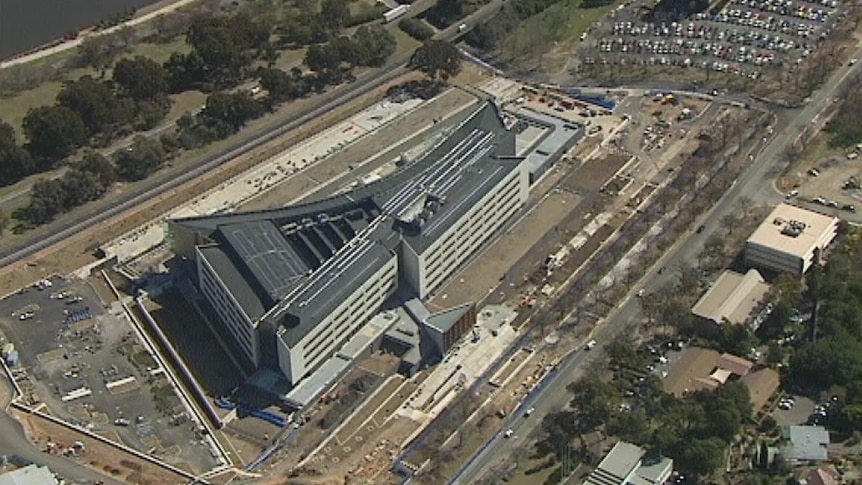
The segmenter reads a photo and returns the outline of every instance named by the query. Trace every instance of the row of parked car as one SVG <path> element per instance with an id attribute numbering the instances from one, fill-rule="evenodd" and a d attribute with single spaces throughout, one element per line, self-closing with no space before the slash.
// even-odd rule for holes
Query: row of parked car
<path id="1" fill-rule="evenodd" d="M 759 66 L 787 64 L 801 64 L 807 56 L 812 55 L 834 25 L 831 20 L 844 14 L 836 14 L 838 3 L 834 0 L 820 0 L 809 2 L 786 0 L 731 0 L 720 12 L 697 14 L 687 21 L 673 22 L 641 22 L 633 15 L 626 19 L 627 12 L 621 12 L 613 17 L 617 20 L 610 25 L 609 35 L 598 38 L 595 46 L 599 52 L 622 54 L 619 58 L 599 58 L 585 64 L 608 63 L 643 65 L 666 65 L 707 69 L 757 79 L 764 75 Z"/>

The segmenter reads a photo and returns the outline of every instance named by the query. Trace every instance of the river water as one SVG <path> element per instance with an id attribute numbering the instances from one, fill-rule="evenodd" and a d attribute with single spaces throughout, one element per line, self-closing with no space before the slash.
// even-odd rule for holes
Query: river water
<path id="1" fill-rule="evenodd" d="M 0 59 L 5 59 L 48 43 L 71 31 L 78 31 L 131 8 L 141 8 L 158 0 L 0 0 Z"/>

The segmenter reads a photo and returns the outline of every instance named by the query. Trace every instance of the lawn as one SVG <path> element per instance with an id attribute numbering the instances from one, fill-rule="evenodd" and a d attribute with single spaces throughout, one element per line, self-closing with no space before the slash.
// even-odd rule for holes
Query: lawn
<path id="1" fill-rule="evenodd" d="M 46 105 L 52 105 L 57 94 L 62 86 L 62 83 L 58 81 L 46 82 L 35 88 L 30 90 L 24 91 L 12 97 L 0 98 L 0 119 L 8 123 L 14 128 L 18 142 L 20 143 L 24 142 L 23 131 L 21 128 L 23 119 L 30 108 Z"/>
<path id="2" fill-rule="evenodd" d="M 374 8 L 378 2 L 374 0 L 356 0 L 348 4 L 349 8 L 350 14 L 354 16 Z"/>
<path id="3" fill-rule="evenodd" d="M 185 36 L 178 36 L 170 42 L 164 43 L 143 43 L 135 45 L 131 50 L 131 52 L 121 57 L 132 58 L 136 56 L 143 56 L 151 59 L 159 63 L 165 63 L 173 52 L 178 52 L 184 54 L 190 51 L 191 47 L 185 42 Z"/>
<path id="4" fill-rule="evenodd" d="M 95 75 L 94 69 L 86 68 L 77 68 L 67 71 L 61 80 L 45 82 L 34 88 L 19 93 L 13 96 L 0 98 L 0 119 L 9 123 L 14 128 L 19 142 L 24 142 L 21 126 L 23 119 L 30 108 L 52 104 L 64 81 L 77 79 L 85 75 Z M 190 50 L 181 36 L 171 42 L 163 44 L 142 43 L 137 45 L 128 53 L 122 56 L 131 58 L 139 55 L 147 57 L 161 63 L 168 59 L 171 53 L 176 52 L 186 53 Z M 27 68 L 38 69 L 49 64 L 60 62 L 67 62 L 75 53 L 75 49 L 71 49 L 40 60 L 27 65 Z M 110 71 L 105 75 L 110 78 Z"/>
<path id="5" fill-rule="evenodd" d="M 581 34 L 585 32 L 597 21 L 620 4 L 623 0 L 616 0 L 610 5 L 601 7 L 585 9 L 579 8 L 581 0 L 563 0 L 554 4 L 541 13 L 524 21 L 503 41 L 517 52 L 532 47 L 535 51 L 546 52 L 552 50 L 547 47 L 553 44 L 563 44 L 578 40 Z"/>
<path id="6" fill-rule="evenodd" d="M 395 28 L 390 30 L 397 42 L 397 47 L 393 56 L 397 56 L 401 54 L 409 52 L 411 53 L 422 44 L 408 35 L 400 29 Z"/>

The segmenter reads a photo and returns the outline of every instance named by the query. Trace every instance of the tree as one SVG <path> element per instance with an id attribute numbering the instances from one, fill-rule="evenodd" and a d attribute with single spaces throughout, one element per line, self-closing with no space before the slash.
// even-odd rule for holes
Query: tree
<path id="1" fill-rule="evenodd" d="M 476 25 L 465 37 L 465 41 L 471 46 L 475 48 L 490 52 L 494 50 L 498 45 L 500 39 L 500 35 L 495 27 L 493 22 L 487 22 Z M 414 36 L 418 40 L 424 40 L 419 38 Z M 411 33 L 404 30 L 409 34 Z"/>
<path id="2" fill-rule="evenodd" d="M 359 64 L 366 66 L 382 66 L 388 58 L 395 52 L 396 46 L 396 40 L 392 34 L 387 30 L 379 26 L 362 26 L 357 31 L 353 39 L 356 44 L 359 55 Z"/>
<path id="3" fill-rule="evenodd" d="M 10 216 L 4 211 L 0 210 L 0 237 L 3 236 L 11 221 Z"/>
<path id="4" fill-rule="evenodd" d="M 96 80 L 89 76 L 85 76 L 76 81 L 68 82 L 57 95 L 57 105 L 69 108 L 78 114 L 91 135 L 106 131 L 114 124 L 128 120 L 130 113 L 125 112 L 124 108 L 107 84 Z"/>
<path id="5" fill-rule="evenodd" d="M 464 7 L 463 0 L 440 0 L 431 8 L 427 11 L 427 20 L 435 26 L 441 29 L 446 27 L 464 16 Z"/>
<path id="6" fill-rule="evenodd" d="M 118 36 L 111 34 L 103 34 L 101 35 L 92 35 L 84 39 L 78 47 L 78 53 L 81 64 L 94 68 L 104 74 L 105 69 L 109 67 L 115 57 L 127 47 Z"/>
<path id="7" fill-rule="evenodd" d="M 737 199 L 736 204 L 740 212 L 741 217 L 745 217 L 753 204 L 753 200 L 750 197 L 742 195 Z"/>
<path id="8" fill-rule="evenodd" d="M 298 98 L 304 95 L 306 91 L 306 84 L 301 71 L 297 70 L 288 74 L 282 70 L 274 68 L 268 68 L 259 70 L 260 83 L 261 87 L 267 91 L 271 100 L 275 102 L 279 102 Z"/>
<path id="9" fill-rule="evenodd" d="M 24 212 L 27 220 L 34 224 L 42 224 L 52 221 L 57 214 L 66 211 L 65 200 L 66 198 L 61 181 L 49 179 L 43 179 L 35 182 L 32 187 L 30 195 L 31 199 Z"/>
<path id="10" fill-rule="evenodd" d="M 61 187 L 63 194 L 63 204 L 64 210 L 68 210 L 72 208 L 83 204 L 89 201 L 98 199 L 105 192 L 105 187 L 101 184 L 98 174 L 86 171 L 76 167 L 70 170 L 61 178 Z"/>
<path id="11" fill-rule="evenodd" d="M 837 419 L 840 424 L 841 429 L 845 431 L 855 431 L 857 432 L 862 431 L 862 404 L 853 404 L 849 405 L 843 406 L 838 413 Z"/>
<path id="12" fill-rule="evenodd" d="M 134 105 L 135 116 L 132 124 L 135 130 L 142 131 L 153 129 L 163 120 L 170 110 L 171 101 L 166 95 L 161 95 L 154 99 L 144 99 L 136 101 Z"/>
<path id="13" fill-rule="evenodd" d="M 681 444 L 681 450 L 674 455 L 675 463 L 675 468 L 685 475 L 695 479 L 693 483 L 698 483 L 697 478 L 707 476 L 717 469 L 723 464 L 724 452 L 726 445 L 721 439 L 715 437 L 706 439 L 695 439 L 687 443 Z"/>
<path id="14" fill-rule="evenodd" d="M 16 182 L 34 171 L 34 167 L 32 159 L 27 151 L 16 143 L 15 134 L 13 127 L 0 119 L 0 185 L 7 185 Z"/>
<path id="15" fill-rule="evenodd" d="M 459 73 L 461 69 L 461 64 L 462 60 L 458 49 L 450 43 L 443 41 L 432 40 L 426 42 L 415 51 L 410 60 L 410 67 L 418 70 L 424 73 L 433 81 L 447 81 L 450 77 Z"/>
<path id="16" fill-rule="evenodd" d="M 846 335 L 840 335 L 821 339 L 810 343 L 793 353 L 790 360 L 791 378 L 796 383 L 816 389 L 827 389 L 832 386 L 862 380 L 862 343 L 855 339 Z"/>
<path id="17" fill-rule="evenodd" d="M 195 50 L 186 54 L 174 52 L 164 64 L 164 68 L 168 75 L 168 82 L 171 93 L 177 93 L 191 89 L 198 84 L 204 82 L 206 75 L 206 66 L 204 61 Z"/>
<path id="18" fill-rule="evenodd" d="M 736 215 L 729 213 L 720 218 L 720 224 L 728 231 L 728 235 L 733 235 L 733 230 L 737 223 Z"/>
<path id="19" fill-rule="evenodd" d="M 412 17 L 410 18 L 404 18 L 399 21 L 398 25 L 401 30 L 413 38 L 422 42 L 430 39 L 434 36 L 434 31 L 431 27 L 427 25 L 419 18 Z"/>
<path id="20" fill-rule="evenodd" d="M 87 130 L 81 117 L 74 111 L 64 106 L 44 106 L 36 108 L 31 108 L 23 120 L 23 130 L 28 139 L 26 147 L 29 152 L 40 164 L 41 168 L 49 168 L 57 161 L 72 153 L 74 149 L 85 141 L 87 137 Z"/>
<path id="21" fill-rule="evenodd" d="M 186 39 L 203 62 L 208 74 L 217 85 L 236 82 L 242 75 L 244 70 L 251 62 L 256 51 L 260 51 L 269 40 L 269 31 L 267 27 L 253 21 L 246 13 L 239 13 L 231 16 L 213 17 L 200 17 L 189 28 Z"/>
<path id="22" fill-rule="evenodd" d="M 350 12 L 346 0 L 323 0 L 321 4 L 321 9 L 319 17 L 322 27 L 331 33 L 336 33 L 345 25 L 350 18 Z"/>
<path id="23" fill-rule="evenodd" d="M 99 183 L 102 187 L 107 188 L 117 181 L 117 175 L 114 167 L 108 159 L 99 153 L 94 151 L 87 151 L 84 155 L 82 159 L 77 165 L 79 169 L 96 175 Z"/>
<path id="24" fill-rule="evenodd" d="M 304 63 L 322 79 L 324 83 L 337 81 L 340 77 L 342 60 L 342 54 L 335 49 L 336 44 L 328 45 L 311 45 L 306 52 Z"/>
<path id="25" fill-rule="evenodd" d="M 246 93 L 223 93 L 219 92 L 208 96 L 202 116 L 217 128 L 221 133 L 223 137 L 236 132 L 249 120 L 258 117 L 263 114 L 263 107 Z"/>
<path id="26" fill-rule="evenodd" d="M 134 139 L 132 145 L 125 150 L 118 151 L 116 155 L 117 173 L 122 179 L 130 181 L 142 180 L 160 168 L 163 164 L 166 158 L 165 153 L 161 145 L 158 141 L 149 139 L 141 135 L 137 135 Z"/>
<path id="27" fill-rule="evenodd" d="M 610 434 L 618 436 L 622 439 L 629 442 L 640 445 L 644 445 L 649 441 L 650 433 L 649 419 L 643 410 L 638 409 L 630 411 L 618 413 L 612 417 L 608 426 Z"/>
<path id="28" fill-rule="evenodd" d="M 169 78 L 168 73 L 161 64 L 142 56 L 137 56 L 133 59 L 122 59 L 116 63 L 113 73 L 113 79 L 123 93 L 133 98 L 141 100 L 148 100 L 166 94 L 169 86 L 168 82 Z"/>
<path id="29" fill-rule="evenodd" d="M 611 385 L 594 376 L 588 376 L 569 385 L 568 390 L 574 395 L 570 405 L 579 412 L 580 421 L 582 425 L 582 431 L 588 431 L 607 424 L 620 403 L 621 397 L 618 390 Z"/>

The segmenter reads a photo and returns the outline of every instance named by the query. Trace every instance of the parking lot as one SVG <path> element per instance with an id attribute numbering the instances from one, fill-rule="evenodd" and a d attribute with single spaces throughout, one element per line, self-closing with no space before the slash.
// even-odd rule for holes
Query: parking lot
<path id="1" fill-rule="evenodd" d="M 93 289 L 84 281 L 52 277 L 49 285 L 43 281 L 39 288 L 29 287 L 0 301 L 0 328 L 8 341 L 15 345 L 19 352 L 18 377 L 55 416 L 86 428 L 141 451 L 150 453 L 170 463 L 186 465 L 199 473 L 215 465 L 205 446 L 191 446 L 199 440 L 178 399 L 158 365 L 134 335 L 132 328 L 126 320 L 107 312 Z"/>
<path id="2" fill-rule="evenodd" d="M 786 197 L 790 200 L 796 200 L 808 205 L 814 210 L 825 211 L 839 217 L 853 219 L 853 214 L 862 207 L 862 163 L 858 158 L 836 157 L 830 157 L 816 163 L 806 171 L 801 170 L 793 175 L 793 189 L 787 192 Z"/>
<path id="3" fill-rule="evenodd" d="M 652 65 L 686 67 L 732 74 L 756 80 L 771 72 L 777 75 L 796 68 L 814 53 L 835 27 L 836 21 L 845 16 L 836 0 L 801 1 L 795 0 L 730 0 L 716 13 L 705 12 L 677 21 L 646 21 L 642 13 L 652 8 L 654 2 L 629 2 L 613 12 L 608 20 L 595 29 L 586 42 L 590 48 L 584 60 L 584 64 Z"/>

